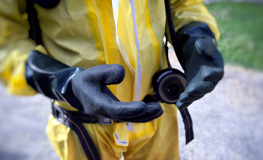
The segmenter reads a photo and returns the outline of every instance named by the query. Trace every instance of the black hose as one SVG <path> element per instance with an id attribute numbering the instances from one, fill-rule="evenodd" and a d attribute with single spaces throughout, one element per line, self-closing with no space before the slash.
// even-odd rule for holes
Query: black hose
<path id="1" fill-rule="evenodd" d="M 169 30 L 172 43 L 173 46 L 177 57 L 182 67 L 184 68 L 183 65 L 184 67 L 183 57 L 180 51 L 180 49 L 178 45 L 178 43 L 177 34 L 176 34 L 173 22 L 173 19 L 171 9 L 170 0 L 165 0 L 166 15 L 168 23 L 168 26 Z"/>

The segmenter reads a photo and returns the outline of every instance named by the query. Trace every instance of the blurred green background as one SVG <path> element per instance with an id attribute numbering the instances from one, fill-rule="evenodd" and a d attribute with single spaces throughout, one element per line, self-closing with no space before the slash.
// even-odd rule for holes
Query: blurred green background
<path id="1" fill-rule="evenodd" d="M 247 68 L 250 68 L 258 70 L 263 70 L 263 4 L 240 2 L 239 3 L 227 1 L 218 2 L 207 4 L 206 5 L 212 15 L 216 18 L 219 28 L 221 35 L 220 39 L 218 43 L 218 48 L 222 54 L 224 59 L 226 63 L 230 64 L 241 65 Z"/>

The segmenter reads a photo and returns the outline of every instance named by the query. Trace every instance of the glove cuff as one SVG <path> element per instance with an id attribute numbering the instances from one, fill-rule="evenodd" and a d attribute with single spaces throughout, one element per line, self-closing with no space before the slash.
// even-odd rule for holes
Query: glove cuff
<path id="1" fill-rule="evenodd" d="M 26 69 L 25 74 L 28 84 L 38 92 L 48 97 L 53 99 L 67 102 L 70 105 L 78 109 L 79 110 L 83 110 L 82 106 L 74 95 L 72 90 L 72 86 L 71 82 L 73 77 L 77 74 L 83 71 L 85 69 L 78 67 L 70 67 L 56 60 L 37 51 L 32 51 L 29 56 L 26 62 Z"/>
<path id="2" fill-rule="evenodd" d="M 216 46 L 216 42 L 215 37 L 213 33 L 210 29 L 208 25 L 205 23 L 197 21 L 195 21 L 185 25 L 177 31 L 177 39 L 178 43 L 177 47 L 179 47 L 176 49 L 178 53 L 176 54 L 181 56 L 177 56 L 184 70 L 185 70 L 185 61 L 183 53 L 183 47 L 184 49 L 185 45 L 190 46 L 194 46 L 196 39 L 200 38 L 211 39 L 215 46 Z"/>

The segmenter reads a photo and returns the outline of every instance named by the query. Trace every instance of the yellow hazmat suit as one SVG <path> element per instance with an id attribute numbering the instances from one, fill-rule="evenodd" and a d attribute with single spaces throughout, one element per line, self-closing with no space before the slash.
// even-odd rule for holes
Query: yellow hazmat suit
<path id="1" fill-rule="evenodd" d="M 57 6 L 51 9 L 45 9 L 36 4 L 34 5 L 38 14 L 39 24 L 41 28 L 44 47 L 40 46 L 36 47 L 35 42 L 29 38 L 28 34 L 29 28 L 26 11 L 26 0 L 9 0 L 0 2 L 0 78 L 7 86 L 7 90 L 11 93 L 19 95 L 32 95 L 36 93 L 33 89 L 28 86 L 24 75 L 24 64 L 29 52 L 34 49 L 36 49 L 72 67 L 76 66 L 80 67 L 87 68 L 103 64 L 121 64 L 125 69 L 125 78 L 123 82 L 117 85 L 113 85 L 109 86 L 110 90 L 117 96 L 120 101 L 125 102 L 142 100 L 148 94 L 153 94 L 153 89 L 151 83 L 153 75 L 158 71 L 167 67 L 166 58 L 164 50 L 163 39 L 166 26 L 166 20 L 164 0 L 147 0 L 143 1 L 125 0 L 105 0 L 101 1 L 89 0 L 76 1 L 70 0 L 61 0 Z M 161 104 L 164 114 L 159 118 L 151 122 L 145 123 L 116 123 L 112 125 L 84 124 L 101 156 L 101 159 L 119 159 L 123 156 L 127 159 L 161 159 L 179 159 L 177 119 L 177 109 L 175 105 Z M 59 122 L 51 116 L 50 120 L 47 126 L 47 134 L 52 144 L 59 156 L 62 160 L 83 159 L 87 159 L 82 149 L 75 133 L 69 128 Z M 171 0 L 171 6 L 173 15 L 175 30 L 192 21 L 199 21 L 207 23 L 217 39 L 219 38 L 219 32 L 215 21 L 200 0 Z M 64 102 L 57 101 L 56 104 L 68 110 L 75 111 L 77 110 Z M 128 142 L 124 145 L 119 143 L 113 136 L 116 132 L 121 139 Z"/>

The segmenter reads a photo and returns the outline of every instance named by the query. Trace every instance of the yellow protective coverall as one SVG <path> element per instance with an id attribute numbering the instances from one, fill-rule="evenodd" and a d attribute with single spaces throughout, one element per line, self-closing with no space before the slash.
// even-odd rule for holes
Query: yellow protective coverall
<path id="1" fill-rule="evenodd" d="M 151 81 L 154 74 L 158 71 L 167 67 L 164 49 L 163 40 L 166 24 L 165 6 L 163 0 L 147 0 L 143 1 L 125 0 L 80 0 L 76 1 L 70 0 L 61 0 L 57 6 L 51 9 L 45 9 L 35 4 L 42 33 L 42 37 L 45 48 L 42 46 L 36 46 L 35 42 L 29 38 L 28 34 L 29 28 L 26 11 L 26 0 L 10 0 L 6 1 L 0 1 L 0 78 L 7 86 L 8 92 L 19 95 L 34 95 L 36 92 L 27 85 L 24 74 L 24 64 L 29 52 L 34 49 L 38 50 L 70 66 L 75 66 L 87 68 L 103 64 L 121 64 L 125 69 L 125 78 L 121 84 L 109 86 L 110 90 L 117 96 L 120 101 L 125 102 L 141 100 L 148 94 L 153 94 L 153 90 Z M 160 160 L 167 159 L 180 159 L 179 155 L 177 117 L 177 109 L 175 105 L 161 104 L 164 114 L 159 118 L 151 122 L 145 123 L 116 123 L 112 125 L 84 124 L 90 135 L 102 159 L 121 159 L 122 153 L 126 160 L 131 159 L 156 159 Z M 87 159 L 82 149 L 75 133 L 69 128 L 59 122 L 51 116 L 50 120 L 47 126 L 47 134 L 54 148 L 62 160 Z M 199 21 L 207 23 L 217 39 L 219 38 L 219 32 L 215 21 L 200 0 L 171 0 L 171 5 L 173 16 L 175 30 L 192 21 Z M 118 144 L 113 135 L 116 131 L 121 139 L 125 140 L 129 143 L 125 145 Z M 68 110 L 75 111 L 76 109 L 68 105 L 64 102 L 56 102 L 56 104 Z"/>

